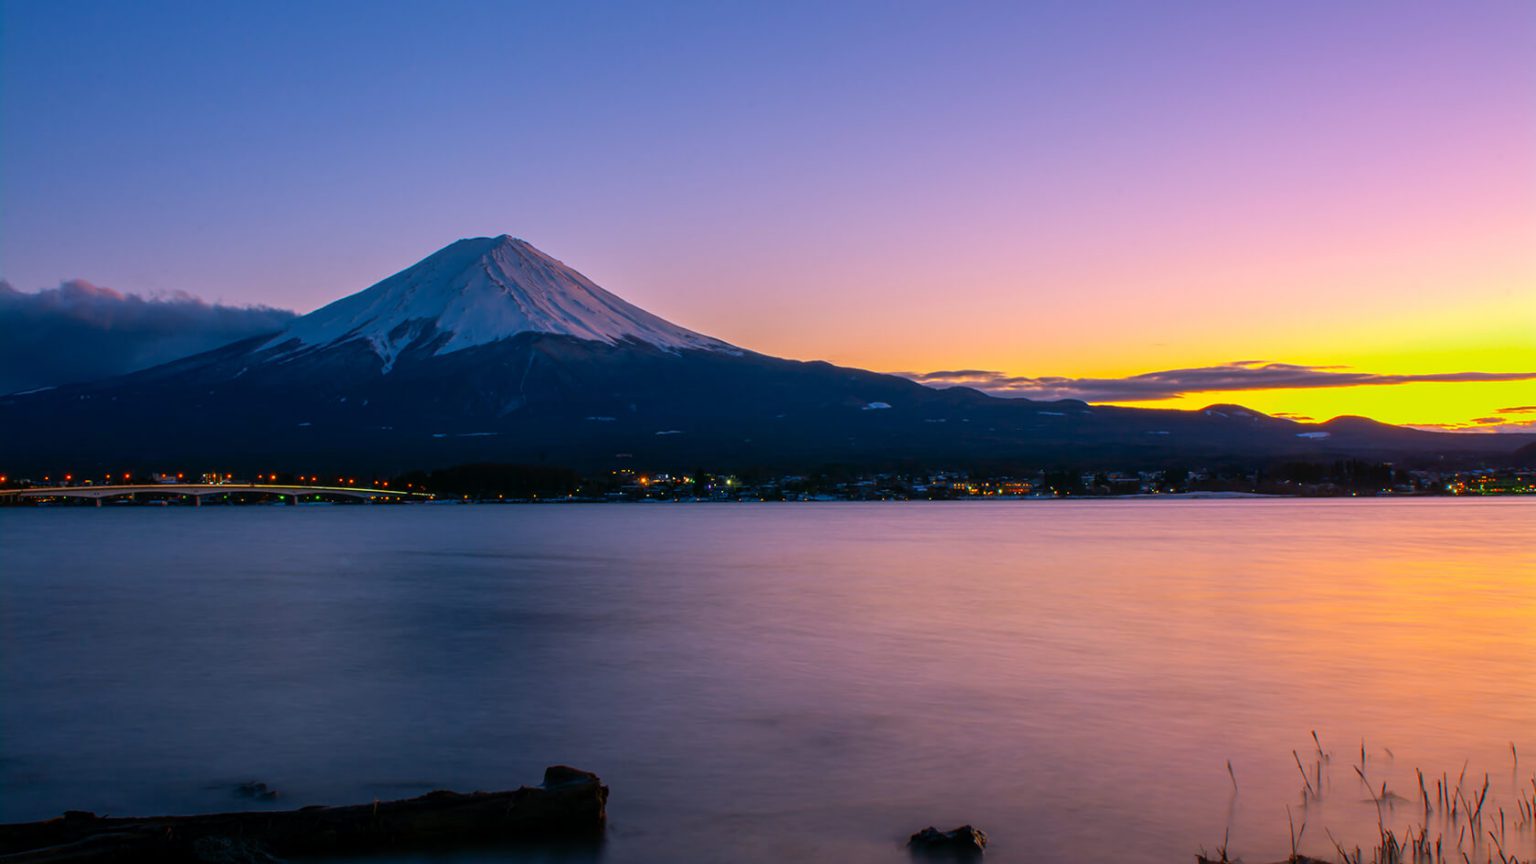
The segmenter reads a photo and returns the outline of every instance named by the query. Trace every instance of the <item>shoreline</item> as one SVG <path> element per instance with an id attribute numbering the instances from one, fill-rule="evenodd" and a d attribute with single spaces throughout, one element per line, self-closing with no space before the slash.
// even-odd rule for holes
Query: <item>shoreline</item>
<path id="1" fill-rule="evenodd" d="M 857 498 L 811 497 L 795 499 L 750 499 L 668 498 L 612 499 L 577 497 L 519 498 L 443 498 L 427 501 L 344 501 L 322 500 L 297 502 L 265 500 L 227 501 L 198 505 L 159 497 L 145 500 L 113 499 L 65 495 L 17 500 L 16 496 L 0 496 L 0 512 L 6 509 L 203 508 L 302 507 L 427 507 L 528 505 L 553 506 L 595 505 L 610 506 L 635 505 L 728 505 L 751 504 L 792 505 L 881 504 L 1032 504 L 1097 502 L 1302 501 L 1475 501 L 1536 499 L 1536 495 L 1510 494 L 1463 495 L 1443 494 L 1396 494 L 1392 493 L 1317 495 L 1224 491 L 1065 496 L 974 496 L 939 498 Z"/>

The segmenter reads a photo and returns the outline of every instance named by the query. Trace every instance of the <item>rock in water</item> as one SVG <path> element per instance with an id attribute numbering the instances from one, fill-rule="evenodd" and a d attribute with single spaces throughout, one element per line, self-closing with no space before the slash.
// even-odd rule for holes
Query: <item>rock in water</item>
<path id="1" fill-rule="evenodd" d="M 928 856 L 966 859 L 980 857 L 984 852 L 987 841 L 986 833 L 967 824 L 951 830 L 942 832 L 931 826 L 911 836 L 907 846 L 913 853 Z"/>
<path id="2" fill-rule="evenodd" d="M 235 788 L 235 794 L 240 797 L 261 800 L 274 800 L 279 797 L 279 793 L 263 782 L 250 781 L 238 784 Z"/>

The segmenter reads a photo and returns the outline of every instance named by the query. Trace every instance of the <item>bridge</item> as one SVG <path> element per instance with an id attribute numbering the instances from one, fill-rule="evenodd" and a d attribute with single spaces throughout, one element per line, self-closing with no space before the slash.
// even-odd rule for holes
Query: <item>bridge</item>
<path id="1" fill-rule="evenodd" d="M 434 496 L 418 492 L 354 486 L 325 486 L 228 482 L 224 483 L 177 483 L 34 487 L 0 491 L 0 501 L 45 498 L 63 498 L 92 499 L 99 508 L 105 499 L 142 494 L 190 498 L 195 506 L 201 506 L 203 498 L 210 496 L 227 496 L 233 494 L 255 494 L 272 495 L 296 505 L 303 497 L 348 497 L 370 501 L 383 500 L 427 500 Z"/>

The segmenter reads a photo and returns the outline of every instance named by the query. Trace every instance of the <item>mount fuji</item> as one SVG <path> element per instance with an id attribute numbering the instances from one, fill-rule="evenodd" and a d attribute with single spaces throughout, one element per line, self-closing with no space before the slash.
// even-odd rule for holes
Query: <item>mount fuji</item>
<path id="1" fill-rule="evenodd" d="M 727 344 L 667 322 L 602 289 L 581 274 L 518 238 L 505 236 L 459 240 L 400 273 L 301 318 L 261 347 L 268 348 L 291 346 L 291 353 L 365 339 L 383 362 L 380 372 L 387 375 L 401 351 L 419 343 L 430 344 L 435 356 L 490 344 L 524 333 L 548 334 L 613 345 L 628 341 L 667 350 L 735 350 Z"/>
<path id="2" fill-rule="evenodd" d="M 0 398 L 0 466 L 11 471 L 92 471 L 204 467 L 241 471 L 398 471 L 476 461 L 544 463 L 591 469 L 613 466 L 736 469 L 755 466 L 802 470 L 831 462 L 866 467 L 924 464 L 933 466 L 1090 464 L 1134 466 L 1181 460 L 1492 454 L 1524 444 L 1509 437 L 1427 433 L 1350 418 L 1305 425 L 1226 405 L 1199 412 L 1133 409 L 997 398 L 966 388 L 934 389 L 897 376 L 762 355 L 675 325 L 614 295 L 525 241 L 504 236 L 458 240 L 394 276 L 294 320 L 285 329 L 125 376 Z"/>

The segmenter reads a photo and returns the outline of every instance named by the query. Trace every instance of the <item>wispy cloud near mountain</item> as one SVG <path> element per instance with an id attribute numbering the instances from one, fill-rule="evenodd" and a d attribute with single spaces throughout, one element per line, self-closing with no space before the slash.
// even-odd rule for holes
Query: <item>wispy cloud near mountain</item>
<path id="1" fill-rule="evenodd" d="M 1475 418 L 1468 422 L 1462 423 L 1432 424 L 1414 424 L 1414 427 L 1431 431 L 1501 432 L 1510 433 L 1525 433 L 1536 432 L 1536 406 L 1515 406 L 1496 409 L 1493 416 Z"/>
<path id="2" fill-rule="evenodd" d="M 1094 402 L 1152 401 L 1177 398 L 1194 393 L 1371 386 L 1439 382 L 1490 382 L 1536 380 L 1536 372 L 1465 372 L 1409 374 L 1364 372 L 1336 366 L 1313 366 L 1254 360 L 1244 360 L 1220 365 L 1150 372 L 1121 378 L 1085 378 L 1012 376 L 989 370 L 956 370 L 919 373 L 898 373 L 929 386 L 969 386 L 998 396 L 1040 399 L 1077 399 Z M 1503 409 L 1507 411 L 1536 410 L 1535 408 Z"/>
<path id="3" fill-rule="evenodd" d="M 0 394 L 126 373 L 216 347 L 243 338 L 279 330 L 295 317 L 293 312 L 261 306 L 241 307 L 212 304 L 184 292 L 147 298 L 74 279 L 35 293 L 23 293 L 0 280 Z"/>

